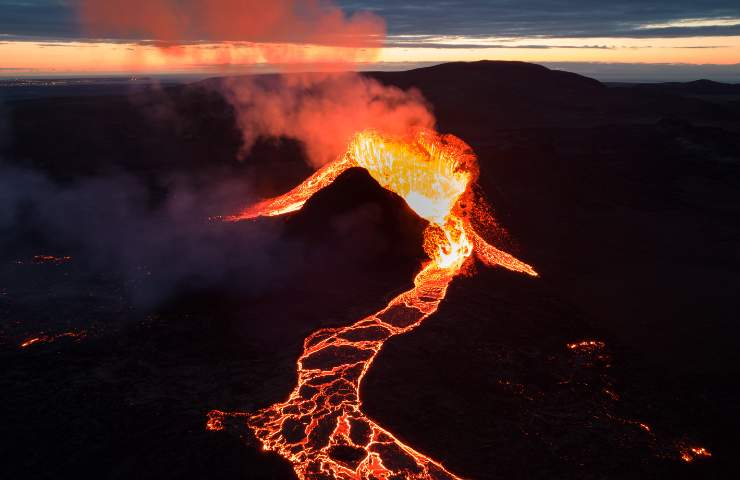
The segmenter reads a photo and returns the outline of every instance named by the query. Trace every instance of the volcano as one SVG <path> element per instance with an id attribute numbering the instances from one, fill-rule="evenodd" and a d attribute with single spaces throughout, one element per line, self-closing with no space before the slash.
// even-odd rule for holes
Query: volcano
<path id="1" fill-rule="evenodd" d="M 361 132 L 353 140 L 344 156 L 322 168 L 300 185 L 282 196 L 264 201 L 227 219 L 233 221 L 284 214 L 300 210 L 311 197 L 334 181 L 349 168 L 362 167 L 385 188 L 401 196 L 409 207 L 429 223 L 424 232 L 424 249 L 430 259 L 414 279 L 414 287 L 392 299 L 385 308 L 347 327 L 318 330 L 305 340 L 303 353 L 298 360 L 298 384 L 287 400 L 253 415 L 235 414 L 230 416 L 243 417 L 267 450 L 274 450 L 293 463 L 298 478 L 416 478 L 434 480 L 457 479 L 440 464 L 402 443 L 389 432 L 365 416 L 361 409 L 359 391 L 362 379 L 387 339 L 411 331 L 437 310 L 451 282 L 466 266 L 473 251 L 485 263 L 537 276 L 533 268 L 485 242 L 475 230 L 472 216 L 483 216 L 489 210 L 483 205 L 476 205 L 471 184 L 479 174 L 476 158 L 465 143 L 450 135 L 442 136 L 421 129 L 409 139 L 388 138 L 373 132 Z M 207 429 L 222 430 L 224 412 L 214 411 L 209 414 Z"/>
<path id="2" fill-rule="evenodd" d="M 474 152 L 479 173 L 457 200 L 468 208 L 488 204 L 483 220 L 469 211 L 473 230 L 484 242 L 533 266 L 539 277 L 484 264 L 476 256 L 476 244 L 447 286 L 424 297 L 425 319 L 403 306 L 396 321 L 381 312 L 416 288 L 414 278 L 441 250 L 423 247 L 430 235 L 450 253 L 439 208 L 417 212 L 403 189 L 389 189 L 383 175 L 355 163 L 291 213 L 233 222 L 207 220 L 222 214 L 233 215 L 289 192 L 313 174 L 300 144 L 289 140 L 260 141 L 242 163 L 234 113 L 210 81 L 129 91 L 113 85 L 81 95 L 63 87 L 40 94 L 16 90 L 4 100 L 9 132 L 0 145 L 5 166 L 0 282 L 1 356 L 8 367 L 1 375 L 6 476 L 22 478 L 113 477 L 296 479 L 297 464 L 347 473 L 359 469 L 469 478 L 735 478 L 740 468 L 733 452 L 738 420 L 736 293 L 738 278 L 738 171 L 740 114 L 732 87 L 657 85 L 614 85 L 525 63 L 478 62 L 366 75 L 400 87 L 417 86 L 434 108 L 440 132 L 452 132 Z M 348 342 L 372 345 L 373 359 L 361 380 L 351 377 L 340 401 L 362 402 L 313 427 L 316 457 L 298 448 L 294 460 L 284 451 L 300 443 L 304 418 L 272 437 L 275 420 L 307 390 L 295 392 L 307 370 L 338 367 L 337 358 L 366 362 L 348 354 Z M 474 236 L 450 224 L 451 240 Z M 229 186 L 212 198 L 205 194 L 213 183 Z M 334 342 L 336 356 L 315 356 Z M 213 431 L 203 428 L 211 410 L 228 413 L 211 415 Z M 32 338 L 55 338 L 21 347 Z M 193 231 L 201 239 L 188 248 Z"/>

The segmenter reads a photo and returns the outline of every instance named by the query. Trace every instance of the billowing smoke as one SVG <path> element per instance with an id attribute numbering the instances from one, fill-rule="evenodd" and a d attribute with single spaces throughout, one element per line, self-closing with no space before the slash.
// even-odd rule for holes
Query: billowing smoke
<path id="1" fill-rule="evenodd" d="M 195 172 L 177 169 L 165 180 L 167 193 L 163 196 L 147 182 L 148 174 L 105 173 L 99 177 L 77 176 L 72 160 L 62 185 L 41 172 L 0 165 L 0 256 L 5 263 L 39 254 L 70 255 L 88 271 L 118 272 L 138 304 L 154 305 L 185 288 L 232 287 L 254 292 L 272 289 L 304 271 L 314 273 L 336 253 L 315 240 L 285 240 L 278 224 L 238 224 L 210 221 L 211 216 L 236 212 L 257 199 L 250 188 L 254 179 L 234 178 L 236 169 L 221 174 L 216 166 Z M 81 11 L 86 24 L 105 38 L 142 38 L 165 43 L 163 50 L 176 56 L 178 47 L 200 42 L 263 42 L 257 47 L 268 53 L 281 42 L 321 45 L 331 61 L 342 62 L 378 45 L 383 36 L 383 22 L 370 14 L 345 15 L 329 2 L 205 0 L 81 0 Z M 400 135 L 415 127 L 433 127 L 434 118 L 421 94 L 416 90 L 403 91 L 355 73 L 338 71 L 316 74 L 288 72 L 281 75 L 241 77 L 209 82 L 231 103 L 244 140 L 243 150 L 246 154 L 260 138 L 294 138 L 301 143 L 312 166 L 317 167 L 341 154 L 354 133 L 369 128 Z M 170 127 L 178 122 L 177 101 L 187 102 L 186 95 L 170 97 L 163 89 L 132 97 L 137 110 L 148 109 L 153 121 Z M 365 207 L 348 215 L 359 220 L 338 222 L 338 236 L 365 239 L 385 238 L 377 217 Z M 115 160 L 100 156 L 100 172 L 116 172 Z M 143 148 L 156 148 L 138 136 L 125 142 L 141 142 Z M 183 130 L 200 131 L 185 121 Z M 376 241 L 368 240 L 368 249 L 377 248 Z M 353 250 L 366 251 L 353 240 Z M 0 120 L 0 143 L 4 134 Z M 363 228 L 361 236 L 351 233 Z M 224 127 L 216 122 L 208 126 Z"/>
<path id="2" fill-rule="evenodd" d="M 404 91 L 394 87 L 384 85 L 370 78 L 353 73 L 334 73 L 330 74 L 293 74 L 270 78 L 248 77 L 230 79 L 224 83 L 226 96 L 236 108 L 237 117 L 244 137 L 244 146 L 247 152 L 260 137 L 287 137 L 297 139 L 305 145 L 307 155 L 313 166 L 318 167 L 342 154 L 354 133 L 370 128 L 394 135 L 403 135 L 414 127 L 434 127 L 434 118 L 420 93 L 415 90 Z"/>
<path id="3" fill-rule="evenodd" d="M 316 60 L 316 55 L 321 62 L 352 61 L 359 59 L 370 60 L 377 48 L 382 46 L 385 33 L 385 23 L 380 17 L 368 12 L 360 12 L 346 16 L 338 6 L 328 0 L 81 0 L 80 11 L 82 22 L 92 34 L 108 38 L 147 40 L 159 42 L 173 55 L 179 54 L 183 45 L 203 43 L 247 44 L 258 53 L 253 59 L 276 63 Z"/>
<path id="4" fill-rule="evenodd" d="M 284 264 L 277 266 L 272 254 L 282 258 L 287 252 L 277 240 L 278 230 L 265 227 L 257 229 L 210 221 L 208 217 L 225 206 L 234 207 L 244 201 L 244 185 L 238 181 L 220 177 L 207 188 L 196 188 L 192 178 L 172 176 L 168 195 L 163 200 L 153 200 L 151 191 L 142 180 L 127 174 L 82 178 L 63 185 L 36 171 L 5 166 L 0 169 L 0 262 L 25 261 L 37 254 L 71 255 L 75 265 L 91 272 L 101 272 L 109 277 L 115 271 L 121 278 L 135 303 L 144 306 L 154 305 L 183 288 L 205 288 L 228 285 L 236 278 L 240 283 L 233 286 L 245 290 L 269 288 L 278 276 L 288 271 Z"/>
<path id="5" fill-rule="evenodd" d="M 401 135 L 416 127 L 434 127 L 434 117 L 419 91 L 405 91 L 348 71 L 357 60 L 371 61 L 384 39 L 384 21 L 374 14 L 362 12 L 347 16 L 329 0 L 276 0 L 267 2 L 260 0 L 113 0 L 109 1 L 83 0 L 81 13 L 85 24 L 97 34 L 118 37 L 144 38 L 163 43 L 162 51 L 170 55 L 182 54 L 179 47 L 201 42 L 218 42 L 229 45 L 239 42 L 250 42 L 250 47 L 259 53 L 251 61 L 265 61 L 292 72 L 279 78 L 233 78 L 219 84 L 234 107 L 244 137 L 244 153 L 248 152 L 260 137 L 288 137 L 302 141 L 311 164 L 316 167 L 334 159 L 342 153 L 354 133 L 370 128 L 392 135 Z M 307 70 L 319 62 L 323 71 L 330 64 L 332 73 L 315 74 L 295 73 L 295 69 Z"/>

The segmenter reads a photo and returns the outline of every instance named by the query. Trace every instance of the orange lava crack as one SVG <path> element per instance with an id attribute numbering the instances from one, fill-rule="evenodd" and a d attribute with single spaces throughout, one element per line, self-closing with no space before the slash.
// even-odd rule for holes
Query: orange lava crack
<path id="1" fill-rule="evenodd" d="M 70 256 L 64 256 L 60 257 L 49 255 L 36 255 L 32 258 L 34 263 L 47 263 L 60 264 L 70 262 L 73 258 Z"/>
<path id="2" fill-rule="evenodd" d="M 679 448 L 680 452 L 680 456 L 683 461 L 687 463 L 691 463 L 698 458 L 707 458 L 712 456 L 708 449 L 701 447 L 689 447 L 683 446 Z"/>
<path id="3" fill-rule="evenodd" d="M 276 452 L 291 462 L 300 480 L 317 479 L 440 480 L 459 479 L 439 463 L 406 445 L 363 413 L 359 390 L 362 380 L 387 338 L 413 330 L 437 310 L 451 282 L 469 263 L 473 252 L 487 266 L 499 265 L 511 270 L 537 276 L 532 267 L 487 243 L 474 229 L 464 205 L 473 203 L 470 185 L 478 178 L 477 161 L 470 148 L 457 137 L 421 130 L 408 139 L 389 138 L 372 131 L 358 133 L 342 158 L 325 166 L 296 188 L 282 196 L 261 202 L 225 220 L 235 221 L 283 214 L 299 210 L 313 194 L 330 184 L 343 172 L 352 167 L 364 167 L 381 186 L 400 195 L 417 214 L 430 222 L 424 233 L 424 247 L 430 259 L 414 279 L 414 287 L 391 300 L 385 308 L 346 327 L 320 329 L 305 339 L 303 352 L 297 361 L 298 382 L 288 399 L 252 414 L 211 411 L 205 428 L 217 431 L 223 429 L 226 416 L 242 418 L 267 450 Z"/>
<path id="4" fill-rule="evenodd" d="M 42 343 L 50 343 L 55 341 L 61 338 L 70 337 L 78 340 L 82 338 L 86 335 L 87 331 L 81 330 L 83 331 L 74 331 L 66 332 L 54 335 L 41 335 L 27 339 L 18 346 L 21 348 L 26 348 L 35 344 Z"/>

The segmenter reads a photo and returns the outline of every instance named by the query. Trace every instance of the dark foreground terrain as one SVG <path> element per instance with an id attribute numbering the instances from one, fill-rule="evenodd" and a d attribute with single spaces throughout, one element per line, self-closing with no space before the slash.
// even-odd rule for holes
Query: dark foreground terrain
<path id="1" fill-rule="evenodd" d="M 244 161 L 237 161 L 241 140 L 230 108 L 208 81 L 200 84 L 129 88 L 124 84 L 86 91 L 59 89 L 56 94 L 3 94 L 0 123 L 0 333 L 3 478 L 295 478 L 288 463 L 260 450 L 246 430 L 207 432 L 204 427 L 208 410 L 252 411 L 283 399 L 294 386 L 295 361 L 306 335 L 320 326 L 345 325 L 375 310 L 408 286 L 421 260 L 419 219 L 362 171 L 352 170 L 290 218 L 233 224 L 209 221 L 210 216 L 231 212 L 256 198 L 285 191 L 309 174 L 300 145 L 288 140 L 260 142 Z M 740 427 L 738 288 L 740 284 L 740 110 L 738 86 L 698 82 L 687 84 L 606 86 L 594 80 L 529 64 L 481 62 L 371 75 L 388 84 L 419 88 L 435 109 L 440 131 L 457 134 L 475 149 L 481 164 L 480 184 L 503 228 L 499 245 L 536 266 L 542 277 L 533 279 L 479 266 L 477 275 L 456 279 L 439 311 L 414 332 L 389 340 L 364 381 L 362 392 L 366 412 L 408 444 L 466 478 L 616 479 L 631 478 L 738 478 L 737 433 Z M 712 453 L 708 458 L 691 452 L 700 446 Z"/>

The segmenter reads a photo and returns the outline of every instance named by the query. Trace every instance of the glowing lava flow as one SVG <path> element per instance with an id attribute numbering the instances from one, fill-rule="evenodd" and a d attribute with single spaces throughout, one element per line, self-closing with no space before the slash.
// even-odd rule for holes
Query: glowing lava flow
<path id="1" fill-rule="evenodd" d="M 465 143 L 451 135 L 440 136 L 430 131 L 419 131 L 410 139 L 388 138 L 369 130 L 356 135 L 343 158 L 325 166 L 303 183 L 285 195 L 257 204 L 228 219 L 233 221 L 264 216 L 274 216 L 298 210 L 312 195 L 332 182 L 349 167 L 363 167 L 385 188 L 399 194 L 417 214 L 430 222 L 424 233 L 424 248 L 430 259 L 414 279 L 414 287 L 391 300 L 385 308 L 347 327 L 320 329 L 304 340 L 304 350 L 297 362 L 298 384 L 287 400 L 252 414 L 227 413 L 216 411 L 210 412 L 207 429 L 222 429 L 225 415 L 242 417 L 266 450 L 274 451 L 290 461 L 299 479 L 383 479 L 458 479 L 440 464 L 407 446 L 362 413 L 359 389 L 362 379 L 387 338 L 412 330 L 436 311 L 454 277 L 464 268 L 473 252 L 487 265 L 499 265 L 514 271 L 537 275 L 531 266 L 488 244 L 476 233 L 470 220 L 473 197 L 469 188 L 478 175 L 476 158 Z"/>
<path id="2" fill-rule="evenodd" d="M 78 341 L 85 337 L 87 332 L 83 330 L 79 331 L 74 331 L 66 332 L 54 335 L 42 335 L 35 337 L 29 338 L 22 342 L 19 346 L 21 348 L 26 348 L 36 344 L 43 343 L 50 343 L 55 341 L 61 338 L 68 337 L 74 339 Z"/>

